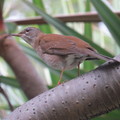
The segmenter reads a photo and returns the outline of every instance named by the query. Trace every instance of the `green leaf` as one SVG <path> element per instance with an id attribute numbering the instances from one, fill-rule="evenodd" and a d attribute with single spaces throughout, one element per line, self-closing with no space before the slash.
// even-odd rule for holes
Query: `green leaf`
<path id="1" fill-rule="evenodd" d="M 39 8 L 43 10 L 45 10 L 45 8 L 42 0 L 32 0 L 35 5 Z"/>
<path id="2" fill-rule="evenodd" d="M 92 38 L 92 27 L 91 23 L 85 23 L 84 31 L 84 35 L 91 40 Z"/>
<path id="3" fill-rule="evenodd" d="M 67 26 L 61 21 L 57 19 L 52 17 L 44 12 L 40 9 L 38 8 L 28 1 L 23 1 L 35 11 L 43 17 L 45 21 L 46 21 L 50 24 L 51 24 L 55 27 L 61 32 L 66 35 L 72 35 L 77 37 L 87 42 L 95 48 L 101 53 L 111 57 L 113 57 L 113 55 L 102 48 L 96 44 L 94 43 L 90 40 L 84 36 L 78 33 L 69 27 Z"/>
<path id="4" fill-rule="evenodd" d="M 0 110 L 3 110 L 1 109 L 5 110 L 9 110 L 10 112 L 10 109 L 8 105 L 6 105 L 2 104 L 1 106 L 0 104 Z M 14 109 L 20 106 L 18 103 L 17 105 L 13 105 L 13 107 Z M 0 120 L 1 120 L 1 119 L 0 118 Z"/>
<path id="5" fill-rule="evenodd" d="M 102 115 L 91 120 L 119 120 L 120 118 L 120 110 L 113 110 L 115 111 L 110 112 L 107 114 Z"/>
<path id="6" fill-rule="evenodd" d="M 41 25 L 38 25 L 39 29 L 44 32 L 47 33 L 51 33 L 52 32 L 50 26 L 51 25 L 45 24 Z M 44 11 L 46 11 L 42 0 L 32 0 L 34 4 L 35 5 L 39 8 L 43 10 Z M 40 15 L 36 12 L 35 11 L 36 16 L 38 16 Z"/>
<path id="7" fill-rule="evenodd" d="M 98 12 L 100 17 L 101 17 L 102 20 L 108 28 L 111 33 L 115 39 L 119 46 L 120 46 L 120 31 L 119 33 L 120 27 L 120 21 L 119 17 L 115 14 L 105 5 L 103 1 L 99 0 L 91 0 L 92 3 Z"/>
<path id="8" fill-rule="evenodd" d="M 84 33 L 85 37 L 90 38 L 88 39 L 92 40 L 92 27 L 91 23 L 84 23 Z M 86 61 L 82 64 L 84 65 L 84 70 L 87 71 L 94 69 L 95 64 L 92 64 L 94 63 L 90 61 Z M 85 3 L 86 8 L 86 12 L 90 12 L 91 10 L 90 1 L 88 0 L 86 0 L 86 5 Z"/>
<path id="9" fill-rule="evenodd" d="M 5 84 L 16 88 L 20 88 L 20 86 L 18 82 L 15 78 L 10 77 L 0 76 L 0 82 Z"/>

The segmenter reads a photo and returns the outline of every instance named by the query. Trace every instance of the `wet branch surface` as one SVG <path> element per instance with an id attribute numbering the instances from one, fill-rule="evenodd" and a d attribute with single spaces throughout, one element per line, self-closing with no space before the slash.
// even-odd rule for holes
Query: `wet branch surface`
<path id="1" fill-rule="evenodd" d="M 94 117 L 108 112 L 115 109 L 119 108 L 120 104 L 120 63 L 110 61 L 101 66 L 96 69 L 70 81 L 60 85 L 38 96 L 27 102 L 23 105 L 19 107 L 10 114 L 5 120 L 87 120 Z M 120 56 L 118 56 L 117 59 L 120 60 Z"/>
<path id="2" fill-rule="evenodd" d="M 23 52 L 18 46 L 15 41 L 14 41 L 12 37 L 7 37 L 7 34 L 4 34 L 0 36 L 0 56 L 4 58 L 4 59 L 10 66 L 14 72 L 21 86 L 21 87 L 28 98 L 30 99 L 47 90 L 47 88 L 45 84 L 44 83 L 44 82 L 40 77 L 33 66 L 29 60 Z"/>

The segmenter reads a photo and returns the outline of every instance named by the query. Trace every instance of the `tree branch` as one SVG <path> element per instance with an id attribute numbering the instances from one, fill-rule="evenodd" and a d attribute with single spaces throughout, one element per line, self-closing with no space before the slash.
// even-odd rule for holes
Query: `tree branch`
<path id="1" fill-rule="evenodd" d="M 94 117 L 105 113 L 114 109 L 119 108 L 120 104 L 120 63 L 110 61 L 110 62 L 106 63 L 103 65 L 92 71 L 70 81 L 66 83 L 60 85 L 36 97 L 19 107 L 7 117 L 7 120 L 59 120 L 87 120 Z M 118 56 L 118 60 L 120 60 L 120 56 Z"/>
<path id="2" fill-rule="evenodd" d="M 85 13 L 82 13 L 70 15 L 58 15 L 54 17 L 58 19 L 60 20 L 61 20 L 61 21 L 66 23 L 67 22 L 100 22 L 101 20 L 97 13 L 95 12 L 89 12 Z M 41 17 L 35 17 L 33 18 L 28 18 L 20 20 L 7 20 L 4 22 L 10 22 L 14 23 L 18 25 L 24 25 L 39 24 L 47 24 L 47 22 Z M 115 12 L 115 14 L 117 14 L 120 18 L 120 12 Z"/>
<path id="3" fill-rule="evenodd" d="M 2 56 L 5 60 L 10 65 L 14 72 L 17 78 L 18 79 L 21 86 L 27 97 L 30 99 L 47 90 L 47 88 L 45 84 L 44 83 L 44 82 L 40 77 L 33 66 L 29 60 L 25 55 L 20 49 L 17 45 L 15 41 L 14 41 L 12 37 L 8 37 L 5 39 L 6 36 L 8 36 L 4 34 L 0 36 L 0 56 Z"/>

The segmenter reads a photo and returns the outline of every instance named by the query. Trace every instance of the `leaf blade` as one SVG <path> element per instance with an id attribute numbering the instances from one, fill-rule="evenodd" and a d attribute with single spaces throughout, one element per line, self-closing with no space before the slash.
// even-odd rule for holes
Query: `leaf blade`
<path id="1" fill-rule="evenodd" d="M 120 21 L 119 17 L 115 14 L 105 5 L 103 1 L 99 0 L 98 1 L 96 0 L 91 0 L 92 3 L 96 9 L 99 14 L 99 16 L 100 16 L 102 20 L 105 24 L 114 38 L 120 47 L 120 39 L 119 41 L 120 35 L 119 29 L 120 27 Z"/>
<path id="2" fill-rule="evenodd" d="M 3 76 L 0 76 L 0 82 L 5 84 L 16 88 L 20 88 L 20 86 L 18 82 L 15 78 Z"/>

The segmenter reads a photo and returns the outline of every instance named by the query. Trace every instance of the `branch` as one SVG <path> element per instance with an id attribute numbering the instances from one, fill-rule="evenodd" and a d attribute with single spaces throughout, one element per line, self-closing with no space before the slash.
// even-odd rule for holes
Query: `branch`
<path id="1" fill-rule="evenodd" d="M 14 109 L 9 99 L 7 94 L 6 93 L 2 88 L 0 85 L 0 93 L 3 94 L 3 95 L 5 98 L 8 104 L 11 111 L 15 110 Z"/>
<path id="2" fill-rule="evenodd" d="M 0 38 L 0 56 L 2 56 L 5 60 L 10 65 L 14 72 L 17 78 L 18 79 L 21 86 L 27 97 L 30 99 L 47 90 L 47 88 L 45 84 L 44 83 L 44 82 L 40 77 L 31 63 L 24 53 L 23 53 L 17 45 L 15 41 L 14 41 L 12 37 L 8 37 L 5 39 L 6 36 L 8 36 L 4 34 L 0 36 L 1 40 Z"/>
<path id="3" fill-rule="evenodd" d="M 94 117 L 108 112 L 114 109 L 119 108 L 120 104 L 120 63 L 112 62 L 108 62 L 103 65 L 102 65 L 96 69 L 70 81 L 60 85 L 36 97 L 19 107 L 7 117 L 7 120 L 18 120 L 16 119 L 25 120 L 87 120 Z M 118 56 L 118 60 L 120 60 L 120 56 Z"/>
<path id="4" fill-rule="evenodd" d="M 58 19 L 59 19 L 64 22 L 66 23 L 67 22 L 100 22 L 101 20 L 97 13 L 93 12 L 90 12 L 86 13 L 82 13 L 70 15 L 59 15 L 54 17 Z M 39 24 L 47 24 L 46 20 L 45 22 L 44 19 L 41 17 L 33 17 L 35 18 L 30 18 L 19 20 L 7 20 L 4 22 L 9 22 L 16 23 L 18 25 L 24 25 Z M 120 12 L 115 12 L 115 14 L 117 14 L 120 18 Z"/>

